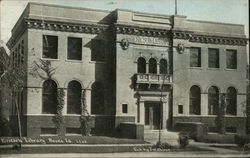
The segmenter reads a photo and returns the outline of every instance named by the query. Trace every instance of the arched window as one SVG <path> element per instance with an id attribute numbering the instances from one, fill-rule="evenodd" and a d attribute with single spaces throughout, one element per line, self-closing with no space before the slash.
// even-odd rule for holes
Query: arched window
<path id="1" fill-rule="evenodd" d="M 151 73 L 156 74 L 157 72 L 157 61 L 155 59 L 151 58 L 149 61 L 149 73 Z"/>
<path id="2" fill-rule="evenodd" d="M 218 114 L 219 100 L 219 91 L 217 87 L 213 86 L 209 88 L 208 93 L 208 111 L 209 115 L 216 115 Z"/>
<path id="3" fill-rule="evenodd" d="M 47 114 L 56 114 L 57 110 L 57 85 L 54 80 L 48 79 L 50 80 L 46 80 L 43 84 L 42 95 L 42 113 Z"/>
<path id="4" fill-rule="evenodd" d="M 201 99 L 201 95 L 200 88 L 197 86 L 192 86 L 190 89 L 190 103 L 189 108 L 190 114 L 196 115 L 200 115 L 200 109 L 201 101 L 200 97 Z"/>
<path id="5" fill-rule="evenodd" d="M 226 99 L 226 114 L 232 115 L 236 115 L 237 113 L 237 93 L 235 88 L 231 87 L 230 86 L 227 90 Z"/>
<path id="6" fill-rule="evenodd" d="M 139 59 L 138 57 L 137 64 L 137 72 L 140 73 L 146 73 L 146 62 L 144 58 L 140 57 Z"/>
<path id="7" fill-rule="evenodd" d="M 92 84 L 91 97 L 91 113 L 94 114 L 104 114 L 104 88 L 102 84 L 98 82 L 96 82 Z"/>
<path id="8" fill-rule="evenodd" d="M 67 98 L 67 113 L 70 114 L 81 114 L 81 89 L 82 91 L 81 84 L 79 82 L 75 81 L 71 81 L 68 85 Z"/>
<path id="9" fill-rule="evenodd" d="M 165 59 L 161 59 L 160 62 L 160 74 L 165 74 L 169 73 L 167 71 L 167 66 L 168 68 L 167 63 L 167 61 Z"/>

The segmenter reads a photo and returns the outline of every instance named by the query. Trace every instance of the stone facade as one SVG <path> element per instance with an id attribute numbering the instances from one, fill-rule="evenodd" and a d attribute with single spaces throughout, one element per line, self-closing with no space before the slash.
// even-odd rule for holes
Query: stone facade
<path id="1" fill-rule="evenodd" d="M 229 127 L 235 127 L 238 133 L 244 133 L 246 117 L 244 113 L 246 107 L 242 104 L 246 99 L 246 81 L 245 77 L 246 59 L 246 45 L 247 41 L 244 34 L 244 27 L 240 25 L 188 20 L 186 16 L 173 16 L 143 13 L 117 9 L 112 11 L 95 10 L 34 3 L 29 3 L 13 29 L 11 39 L 7 42 L 13 55 L 20 42 L 24 50 L 23 63 L 27 70 L 26 88 L 23 93 L 22 108 L 22 119 L 24 135 L 35 136 L 42 134 L 42 130 L 46 128 L 56 128 L 52 120 L 55 114 L 43 114 L 43 78 L 31 75 L 32 69 L 35 61 L 46 60 L 51 62 L 51 66 L 56 69 L 51 79 L 55 81 L 57 88 L 61 88 L 65 92 L 64 103 L 62 114 L 65 119 L 63 134 L 67 134 L 67 128 L 79 129 L 79 114 L 67 114 L 67 106 L 68 86 L 71 81 L 77 81 L 86 95 L 86 106 L 88 111 L 94 119 L 92 127 L 95 134 L 102 133 L 112 133 L 123 122 L 133 122 L 143 124 L 145 129 L 170 129 L 177 121 L 192 121 L 205 123 L 209 127 L 214 127 L 213 121 L 217 115 L 208 115 L 208 89 L 212 86 L 218 87 L 220 93 L 226 93 L 228 87 L 234 87 L 237 91 L 237 113 L 233 116 L 226 116 L 232 123 L 228 122 Z M 58 54 L 56 59 L 48 59 L 43 57 L 43 35 L 57 37 L 58 45 L 57 50 Z M 189 115 L 189 97 L 190 89 L 193 85 L 200 86 L 201 102 L 199 115 Z M 92 107 L 93 85 L 96 81 L 101 83 L 104 96 L 103 107 L 100 114 L 93 114 Z M 81 60 L 69 60 L 67 55 L 68 47 L 68 37 L 81 38 Z M 93 49 L 91 45 L 93 39 L 101 40 L 106 44 L 103 48 L 105 56 L 103 61 L 92 61 Z M 208 68 L 208 48 L 215 48 L 219 50 L 219 68 Z M 201 65 L 197 67 L 190 67 L 190 51 L 191 47 L 199 47 L 201 51 Z M 226 50 L 232 49 L 237 52 L 237 69 L 226 69 Z M 145 67 L 139 70 L 141 61 Z M 177 108 L 182 105 L 182 112 Z"/>

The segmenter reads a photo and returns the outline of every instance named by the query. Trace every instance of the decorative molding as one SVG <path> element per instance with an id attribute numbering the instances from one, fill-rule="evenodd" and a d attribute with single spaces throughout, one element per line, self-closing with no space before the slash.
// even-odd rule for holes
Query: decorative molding
<path id="1" fill-rule="evenodd" d="M 124 50 L 128 49 L 129 45 L 129 41 L 126 39 L 122 39 L 120 44 L 123 50 Z"/>
<path id="2" fill-rule="evenodd" d="M 173 39 L 182 39 L 190 41 L 188 42 L 203 43 L 215 44 L 228 45 L 233 45 L 246 46 L 247 44 L 248 39 L 246 38 L 231 37 L 219 36 L 207 35 L 203 35 L 192 32 L 177 31 L 173 31 Z"/>
<path id="3" fill-rule="evenodd" d="M 136 26 L 126 25 L 115 24 L 114 27 L 114 31 L 119 34 L 128 34 L 132 35 L 149 36 L 161 37 L 165 37 L 169 36 L 169 32 L 170 30 L 163 29 L 159 29 L 143 27 Z"/>
<path id="4" fill-rule="evenodd" d="M 108 25 L 98 24 L 88 24 L 70 23 L 61 22 L 47 21 L 30 19 L 26 19 L 25 22 L 28 28 L 38 29 L 51 30 L 56 31 L 73 32 L 83 33 L 98 34 L 104 31 L 108 28 Z"/>
<path id="5" fill-rule="evenodd" d="M 73 23 L 61 22 L 44 20 L 36 19 L 30 19 L 26 18 L 25 20 L 24 18 L 19 27 L 23 29 L 17 31 L 14 33 L 13 34 L 11 38 L 8 42 L 8 47 L 11 48 L 15 44 L 19 37 L 27 28 L 30 29 L 50 30 L 55 31 L 70 32 L 83 33 L 94 34 L 98 34 L 103 32 L 109 28 L 109 25 L 100 24 L 92 23 Z"/>
<path id="6" fill-rule="evenodd" d="M 184 53 L 185 49 L 185 47 L 183 43 L 179 43 L 176 48 L 178 53 L 180 54 Z"/>

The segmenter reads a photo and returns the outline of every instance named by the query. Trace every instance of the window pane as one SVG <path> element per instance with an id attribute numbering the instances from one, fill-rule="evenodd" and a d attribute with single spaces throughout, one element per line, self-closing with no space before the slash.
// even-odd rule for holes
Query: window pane
<path id="1" fill-rule="evenodd" d="M 160 62 L 160 74 L 167 74 L 167 66 L 168 68 L 167 61 L 165 59 L 161 59 Z"/>
<path id="2" fill-rule="evenodd" d="M 124 113 L 128 113 L 128 104 L 122 104 L 122 112 Z"/>
<path id="3" fill-rule="evenodd" d="M 200 48 L 190 48 L 190 67 L 201 67 L 201 55 Z"/>
<path id="4" fill-rule="evenodd" d="M 232 87 L 230 87 L 227 89 L 226 102 L 226 114 L 232 115 L 236 115 L 237 111 L 237 96 L 236 89 Z"/>
<path id="5" fill-rule="evenodd" d="M 79 38 L 68 37 L 68 59 L 73 60 L 81 60 L 82 58 L 82 40 L 83 39 Z"/>
<path id="6" fill-rule="evenodd" d="M 157 63 L 155 59 L 151 58 L 149 61 L 149 73 L 153 73 L 156 74 L 157 72 Z"/>
<path id="7" fill-rule="evenodd" d="M 200 88 L 197 86 L 192 86 L 190 90 L 190 106 L 189 108 L 190 114 L 199 115 L 200 115 Z"/>
<path id="8" fill-rule="evenodd" d="M 56 83 L 52 80 L 48 80 L 43 83 L 43 99 L 42 97 L 43 105 L 42 112 L 46 114 L 56 114 L 57 110 L 57 87 Z"/>
<path id="9" fill-rule="evenodd" d="M 236 50 L 227 50 L 226 53 L 226 60 L 227 68 L 232 69 L 236 69 L 237 67 L 237 55 Z"/>
<path id="10" fill-rule="evenodd" d="M 140 57 L 137 62 L 137 72 L 140 73 L 146 73 L 146 62 L 144 58 Z"/>
<path id="11" fill-rule="evenodd" d="M 209 68 L 219 68 L 219 50 L 217 49 L 208 49 L 208 58 L 209 62 L 208 60 L 209 63 L 208 64 Z"/>
<path id="12" fill-rule="evenodd" d="M 43 35 L 43 58 L 47 58 L 56 59 L 58 58 L 58 38 L 57 36 L 53 36 Z"/>
<path id="13" fill-rule="evenodd" d="M 208 109 L 209 107 L 208 111 L 209 115 L 216 115 L 218 114 L 219 98 L 219 91 L 217 87 L 212 86 L 212 87 L 209 88 L 208 93 Z"/>
<path id="14" fill-rule="evenodd" d="M 67 97 L 68 98 L 67 101 L 67 113 L 72 114 L 80 114 L 81 112 L 81 84 L 79 82 L 75 81 L 71 81 L 68 86 Z"/>
<path id="15" fill-rule="evenodd" d="M 105 59 L 105 42 L 103 40 L 97 39 L 92 39 L 91 42 L 91 60 L 94 61 L 104 61 Z"/>

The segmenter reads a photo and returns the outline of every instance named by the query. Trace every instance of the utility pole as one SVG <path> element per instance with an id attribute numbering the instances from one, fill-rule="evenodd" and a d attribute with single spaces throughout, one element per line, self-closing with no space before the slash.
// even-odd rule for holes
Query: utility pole
<path id="1" fill-rule="evenodd" d="M 175 0 L 175 15 L 177 15 L 177 0 Z"/>

